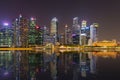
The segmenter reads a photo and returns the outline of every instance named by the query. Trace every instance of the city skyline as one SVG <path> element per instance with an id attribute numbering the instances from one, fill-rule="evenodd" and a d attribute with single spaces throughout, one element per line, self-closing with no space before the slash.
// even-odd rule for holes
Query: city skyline
<path id="1" fill-rule="evenodd" d="M 5 21 L 11 21 L 11 19 L 13 19 L 17 17 L 17 15 L 22 14 L 27 17 L 32 17 L 30 16 L 36 17 L 40 26 L 47 25 L 49 28 L 50 24 L 50 20 L 54 17 L 57 17 L 59 21 L 59 26 L 63 31 L 65 24 L 68 24 L 68 26 L 72 27 L 72 19 L 75 17 L 79 17 L 80 19 L 80 21 L 85 20 L 89 23 L 87 24 L 91 24 L 95 22 L 99 23 L 99 28 L 98 35 L 100 40 L 104 40 L 104 39 L 108 40 L 117 39 L 119 42 L 119 25 L 120 27 L 119 21 L 120 17 L 119 12 L 120 7 L 119 5 L 120 1 L 116 2 L 112 0 L 110 1 L 102 1 L 104 0 L 99 1 L 93 0 L 89 1 L 71 0 L 65 0 L 67 1 L 62 0 L 58 1 L 54 0 L 49 1 L 45 0 L 28 0 L 30 1 L 19 0 L 15 1 L 17 0 L 5 1 L 1 1 L 0 6 L 1 4 L 0 10 L 1 8 L 0 21 L 0 22 Z"/>

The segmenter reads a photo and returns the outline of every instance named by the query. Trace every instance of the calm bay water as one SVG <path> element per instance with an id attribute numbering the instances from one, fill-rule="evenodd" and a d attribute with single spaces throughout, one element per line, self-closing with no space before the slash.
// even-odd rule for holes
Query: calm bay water
<path id="1" fill-rule="evenodd" d="M 120 78 L 120 53 L 118 52 L 89 52 L 73 53 L 75 52 L 67 53 L 69 52 L 63 53 L 50 53 L 49 51 L 45 53 L 39 52 L 38 53 L 26 51 L 0 51 L 0 80 L 119 80 Z"/>

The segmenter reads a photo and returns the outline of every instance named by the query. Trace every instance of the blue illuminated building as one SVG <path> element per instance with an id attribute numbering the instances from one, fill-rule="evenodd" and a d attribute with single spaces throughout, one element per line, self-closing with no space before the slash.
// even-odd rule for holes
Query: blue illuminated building
<path id="1" fill-rule="evenodd" d="M 80 18 L 77 17 L 73 18 L 73 22 L 72 31 L 72 43 L 75 44 L 79 44 L 80 42 L 80 36 L 79 38 L 80 34 L 80 30 L 79 19 Z"/>

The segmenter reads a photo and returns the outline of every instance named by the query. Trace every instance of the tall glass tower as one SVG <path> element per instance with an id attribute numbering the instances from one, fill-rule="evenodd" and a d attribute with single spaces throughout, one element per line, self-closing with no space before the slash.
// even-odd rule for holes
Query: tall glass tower
<path id="1" fill-rule="evenodd" d="M 3 23 L 3 24 L 0 30 L 0 46 L 3 47 L 11 47 L 13 44 L 13 30 L 11 26 L 7 23 Z"/>
<path id="2" fill-rule="evenodd" d="M 87 21 L 83 20 L 81 24 L 82 27 L 81 28 L 80 41 L 80 45 L 87 45 L 87 38 L 89 31 L 89 27 L 87 27 Z"/>
<path id="3" fill-rule="evenodd" d="M 80 38 L 80 30 L 79 19 L 80 18 L 76 17 L 72 19 L 74 20 L 73 21 L 72 34 L 72 43 L 75 44 L 79 44 L 80 40 L 79 42 Z"/>
<path id="4" fill-rule="evenodd" d="M 21 46 L 23 47 L 27 47 L 28 45 L 28 30 L 29 24 L 28 19 L 24 18 L 22 18 L 20 22 L 20 35 L 21 39 L 20 40 L 22 44 Z"/>
<path id="5" fill-rule="evenodd" d="M 36 38 L 35 39 L 36 43 L 35 41 L 36 45 L 42 45 L 43 43 L 43 31 L 42 27 L 41 27 L 37 25 L 36 26 Z"/>
<path id="6" fill-rule="evenodd" d="M 99 27 L 98 23 L 93 23 L 90 27 L 90 38 L 92 42 L 92 43 L 96 41 L 97 41 L 97 34 L 98 36 L 97 28 Z"/>
<path id="7" fill-rule="evenodd" d="M 28 44 L 31 45 L 42 45 L 43 43 L 43 29 L 39 26 L 36 24 L 36 18 L 31 18 L 29 21 L 29 25 L 28 38 Z"/>
<path id="8" fill-rule="evenodd" d="M 52 38 L 51 37 L 52 41 L 51 39 L 52 43 L 56 44 L 54 43 L 58 42 L 58 20 L 55 16 L 51 21 L 50 34 Z"/>
<path id="9" fill-rule="evenodd" d="M 47 44 L 49 41 L 49 37 L 50 33 L 49 35 L 49 30 L 47 26 L 44 26 L 43 29 L 43 45 Z"/>
<path id="10" fill-rule="evenodd" d="M 72 42 L 71 37 L 71 31 L 68 25 L 66 23 L 65 28 L 64 39 L 64 43 L 67 44 L 71 44 L 71 40 Z"/>
<path id="11" fill-rule="evenodd" d="M 34 45 L 35 44 L 36 32 L 36 28 L 35 30 L 36 24 L 36 19 L 35 18 L 31 18 L 29 22 L 29 26 L 28 37 L 28 44 L 30 45 Z"/>
<path id="12" fill-rule="evenodd" d="M 14 30 L 14 46 L 18 47 L 22 46 L 20 47 L 27 47 L 28 45 L 28 28 L 29 24 L 28 23 L 28 19 L 22 17 L 22 15 L 19 15 L 19 18 L 16 19 L 13 24 Z"/>

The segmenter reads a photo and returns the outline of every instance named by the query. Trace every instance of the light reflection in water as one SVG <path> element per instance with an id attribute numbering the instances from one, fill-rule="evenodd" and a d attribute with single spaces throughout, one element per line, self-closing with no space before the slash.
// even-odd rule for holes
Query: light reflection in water
<path id="1" fill-rule="evenodd" d="M 93 52 L 93 55 L 98 57 L 109 58 L 114 58 L 115 59 L 117 55 L 117 52 Z"/>
<path id="2" fill-rule="evenodd" d="M 98 62 L 99 57 L 107 58 L 110 57 L 115 59 L 118 55 L 118 53 L 116 52 L 83 52 L 79 53 L 75 52 L 57 53 L 53 53 L 49 50 L 45 52 L 47 53 L 40 52 L 36 53 L 35 52 L 23 51 L 0 51 L 0 78 L 3 80 L 40 80 L 38 79 L 45 80 L 78 80 L 86 78 L 91 78 L 91 80 L 97 78 L 92 76 L 96 76 L 98 68 L 97 66 L 97 64 L 101 65 Z"/>

